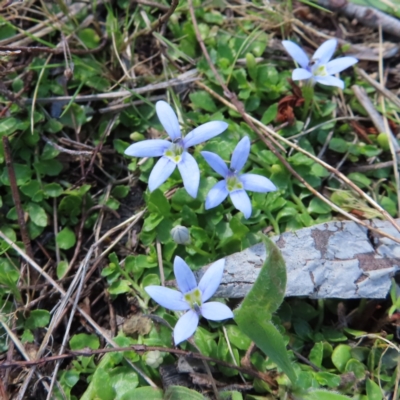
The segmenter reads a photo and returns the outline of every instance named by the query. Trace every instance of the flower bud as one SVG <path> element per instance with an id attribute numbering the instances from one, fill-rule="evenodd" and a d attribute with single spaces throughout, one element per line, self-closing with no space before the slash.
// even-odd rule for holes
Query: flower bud
<path id="1" fill-rule="evenodd" d="M 130 138 L 131 140 L 136 142 L 141 141 L 143 141 L 145 138 L 146 137 L 142 134 L 138 132 L 132 132 L 134 133 L 130 134 Z"/>
<path id="2" fill-rule="evenodd" d="M 163 356 L 161 352 L 156 350 L 157 351 L 150 351 L 145 354 L 144 358 L 147 365 L 152 368 L 157 368 L 162 364 L 163 360 Z"/>
<path id="3" fill-rule="evenodd" d="M 173 239 L 177 244 L 187 245 L 191 242 L 189 230 L 185 227 L 180 225 L 176 225 L 170 232 Z"/>

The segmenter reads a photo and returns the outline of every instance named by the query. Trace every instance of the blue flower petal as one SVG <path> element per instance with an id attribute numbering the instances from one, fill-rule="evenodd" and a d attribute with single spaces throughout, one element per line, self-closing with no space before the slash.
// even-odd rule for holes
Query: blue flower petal
<path id="1" fill-rule="evenodd" d="M 295 42 L 285 40 L 281 42 L 285 49 L 294 60 L 303 68 L 307 68 L 309 63 L 309 59 L 307 55 L 303 50 L 301 47 L 299 47 Z"/>
<path id="2" fill-rule="evenodd" d="M 226 130 L 228 126 L 227 122 L 219 121 L 210 121 L 196 128 L 186 135 L 183 140 L 183 144 L 186 149 L 190 147 L 206 141 L 220 134 Z"/>
<path id="3" fill-rule="evenodd" d="M 331 39 L 326 41 L 322 44 L 320 46 L 316 51 L 313 56 L 312 59 L 316 61 L 319 65 L 323 65 L 327 63 L 332 57 L 336 49 L 337 45 L 337 40 L 335 39 Z"/>
<path id="4" fill-rule="evenodd" d="M 197 288 L 197 283 L 194 275 L 190 268 L 182 258 L 177 255 L 174 260 L 174 274 L 179 288 L 183 294 L 190 292 L 196 288 Z"/>
<path id="5" fill-rule="evenodd" d="M 243 213 L 245 218 L 247 219 L 251 216 L 252 210 L 251 202 L 249 197 L 245 191 L 246 190 L 235 190 L 237 191 L 230 192 L 230 197 L 232 202 L 236 209 L 237 209 Z"/>
<path id="6" fill-rule="evenodd" d="M 344 89 L 344 83 L 341 79 L 331 76 L 322 76 L 324 77 L 319 76 L 315 76 L 314 78 L 316 82 L 329 86 L 333 86 L 338 87 L 342 89 Z"/>
<path id="7" fill-rule="evenodd" d="M 207 195 L 205 205 L 205 209 L 207 210 L 215 207 L 222 203 L 228 195 L 229 193 L 226 187 L 226 183 L 224 179 L 223 181 L 220 181 L 213 186 Z"/>
<path id="8" fill-rule="evenodd" d="M 309 71 L 305 69 L 301 68 L 297 68 L 293 70 L 292 75 L 292 80 L 306 80 L 312 77 L 312 73 Z"/>
<path id="9" fill-rule="evenodd" d="M 174 331 L 174 338 L 175 346 L 182 342 L 186 340 L 192 336 L 196 330 L 199 322 L 199 317 L 194 310 L 190 310 L 182 316 L 180 318 L 175 326 Z"/>
<path id="10" fill-rule="evenodd" d="M 161 157 L 157 162 L 153 168 L 150 174 L 148 182 L 148 186 L 150 191 L 151 192 L 157 188 L 161 185 L 167 180 L 174 170 L 176 166 L 176 164 L 166 157 Z"/>
<path id="11" fill-rule="evenodd" d="M 338 73 L 357 63 L 359 61 L 354 57 L 342 57 L 331 61 L 326 64 L 326 69 L 328 74 L 331 75 Z"/>
<path id="12" fill-rule="evenodd" d="M 184 311 L 190 309 L 189 304 L 184 300 L 181 292 L 168 288 L 160 286 L 148 286 L 144 288 L 144 289 L 151 298 L 163 307 L 175 311 Z"/>
<path id="13" fill-rule="evenodd" d="M 239 142 L 235 148 L 232 155 L 230 166 L 231 169 L 238 172 L 242 169 L 247 161 L 250 151 L 250 144 L 251 146 L 250 139 L 246 136 L 239 141 Z"/>
<path id="14" fill-rule="evenodd" d="M 234 317 L 233 313 L 228 306 L 219 302 L 209 302 L 204 304 L 200 307 L 202 316 L 207 319 L 214 321 L 219 321 Z"/>
<path id="15" fill-rule="evenodd" d="M 239 176 L 239 178 L 242 183 L 245 190 L 264 193 L 278 190 L 277 189 L 276 186 L 267 178 L 263 176 L 249 173 L 250 174 L 244 174 Z"/>
<path id="16" fill-rule="evenodd" d="M 164 101 L 158 101 L 156 104 L 156 112 L 159 119 L 165 130 L 173 141 L 181 137 L 181 132 L 179 122 L 177 117 L 175 113 L 170 105 Z"/>
<path id="17" fill-rule="evenodd" d="M 212 264 L 207 270 L 201 279 L 199 283 L 198 287 L 202 293 L 202 301 L 205 302 L 214 295 L 221 281 L 224 269 L 225 263 L 225 259 L 221 259 Z"/>
<path id="18" fill-rule="evenodd" d="M 228 174 L 229 170 L 226 164 L 219 155 L 215 154 L 216 153 L 206 151 L 202 151 L 201 153 L 202 155 L 213 170 L 225 178 Z"/>
<path id="19" fill-rule="evenodd" d="M 193 156 L 186 151 L 184 151 L 181 157 L 181 161 L 177 165 L 182 177 L 183 183 L 186 190 L 191 197 L 196 198 L 199 186 L 200 178 L 200 173 L 198 165 L 196 161 Z"/>
<path id="20" fill-rule="evenodd" d="M 167 149 L 172 145 L 169 141 L 158 139 L 152 140 L 146 140 L 132 144 L 123 152 L 127 155 L 135 157 L 158 157 L 163 155 L 166 149 Z"/>

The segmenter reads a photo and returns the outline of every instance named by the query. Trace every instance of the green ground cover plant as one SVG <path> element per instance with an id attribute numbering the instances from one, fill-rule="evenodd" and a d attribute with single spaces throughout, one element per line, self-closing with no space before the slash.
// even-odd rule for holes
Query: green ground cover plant
<path id="1" fill-rule="evenodd" d="M 10 399 L 243 399 L 368 400 L 399 399 L 400 364 L 399 327 L 400 296 L 395 279 L 387 300 L 359 300 L 284 298 L 287 279 L 285 261 L 269 237 L 334 220 L 352 220 L 366 227 L 373 217 L 398 225 L 399 204 L 398 149 L 399 103 L 391 91 L 398 85 L 398 53 L 384 53 L 393 47 L 394 37 L 323 9 L 317 2 L 265 1 L 198 1 L 99 0 L 42 2 L 33 0 L 0 2 L 0 365 L 0 398 Z M 250 292 L 244 299 L 213 298 L 223 275 L 224 258 L 262 241 L 268 255 Z M 376 7 L 397 17 L 397 5 L 383 3 Z M 211 263 L 210 272 L 199 279 L 192 274 Z M 372 105 L 384 128 L 380 128 L 367 105 Z M 369 42 L 376 43 L 378 51 L 372 51 Z"/>

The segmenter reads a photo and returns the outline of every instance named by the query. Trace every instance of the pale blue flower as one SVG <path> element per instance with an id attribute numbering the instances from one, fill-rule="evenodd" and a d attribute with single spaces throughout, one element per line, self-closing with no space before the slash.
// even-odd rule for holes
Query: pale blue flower
<path id="1" fill-rule="evenodd" d="M 169 104 L 164 101 L 158 101 L 156 104 L 156 112 L 159 119 L 165 130 L 171 139 L 171 141 L 159 139 L 147 140 L 132 144 L 125 150 L 125 154 L 136 157 L 161 157 L 155 165 L 149 177 L 148 187 L 151 192 L 164 183 L 172 173 L 177 166 L 181 174 L 184 186 L 190 196 L 196 198 L 198 190 L 200 178 L 200 173 L 198 165 L 194 158 L 187 150 L 193 146 L 208 140 L 222 133 L 228 126 L 227 122 L 219 121 L 210 121 L 194 129 L 183 138 L 182 137 L 178 119 L 175 113 Z"/>
<path id="2" fill-rule="evenodd" d="M 342 57 L 330 61 L 334 53 L 337 46 L 337 39 L 330 39 L 322 44 L 315 52 L 311 60 L 310 60 L 305 52 L 298 45 L 291 41 L 282 41 L 283 46 L 292 58 L 298 63 L 301 68 L 297 68 L 292 72 L 292 80 L 309 80 L 313 83 L 317 82 L 329 86 L 335 86 L 344 89 L 344 82 L 340 79 L 332 76 L 359 62 L 355 57 Z"/>
<path id="3" fill-rule="evenodd" d="M 230 318 L 234 316 L 231 310 L 225 305 L 219 302 L 205 302 L 211 298 L 220 284 L 222 277 L 225 264 L 225 260 L 219 260 L 209 267 L 201 279 L 198 285 L 192 271 L 182 258 L 176 256 L 174 260 L 174 272 L 180 292 L 175 290 L 161 286 L 146 286 L 145 290 L 151 298 L 165 308 L 175 311 L 188 311 L 180 317 L 174 329 L 174 341 L 176 345 L 192 336 L 196 330 L 201 316 L 212 321 L 219 321 Z"/>
<path id="4" fill-rule="evenodd" d="M 208 194 L 206 199 L 205 208 L 208 209 L 215 207 L 222 203 L 229 194 L 229 195 L 234 206 L 243 213 L 246 219 L 250 217 L 252 212 L 251 201 L 245 190 L 264 193 L 277 190 L 274 184 L 267 178 L 259 175 L 248 173 L 240 175 L 239 172 L 244 166 L 248 158 L 250 151 L 250 139 L 246 136 L 239 142 L 233 152 L 229 169 L 221 158 L 214 153 L 205 151 L 201 152 L 206 161 L 217 173 L 225 179 L 215 184 Z"/>

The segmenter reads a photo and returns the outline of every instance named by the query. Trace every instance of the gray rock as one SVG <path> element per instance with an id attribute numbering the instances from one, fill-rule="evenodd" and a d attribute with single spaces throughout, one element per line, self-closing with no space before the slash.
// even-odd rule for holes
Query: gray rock
<path id="1" fill-rule="evenodd" d="M 286 232 L 278 236 L 271 238 L 281 250 L 287 269 L 287 281 L 286 296 L 305 296 L 313 298 L 386 298 L 391 285 L 391 279 L 396 271 L 400 268 L 400 246 L 390 239 L 373 236 L 367 229 L 351 221 L 334 221 L 291 232 Z M 261 243 L 251 247 L 243 251 L 226 257 L 226 266 L 221 284 L 215 296 L 229 298 L 243 298 L 251 288 L 266 258 L 265 246 Z M 400 239 L 400 233 L 387 221 L 372 220 L 370 224 Z M 207 267 L 197 272 L 198 278 L 202 276 Z"/>

